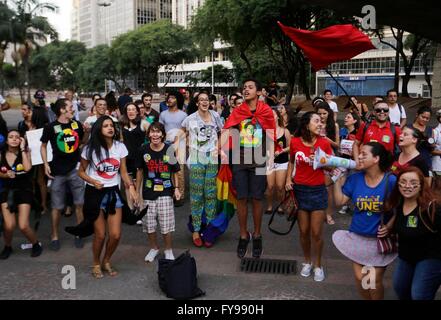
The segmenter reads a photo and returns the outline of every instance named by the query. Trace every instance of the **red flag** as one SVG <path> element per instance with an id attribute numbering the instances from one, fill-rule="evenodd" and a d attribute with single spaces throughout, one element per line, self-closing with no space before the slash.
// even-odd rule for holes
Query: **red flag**
<path id="1" fill-rule="evenodd" d="M 304 54 L 311 63 L 314 70 L 317 71 L 325 68 L 330 64 L 340 61 L 348 60 L 361 53 L 371 49 L 376 49 L 370 40 L 369 37 L 350 24 L 342 25 L 336 25 L 317 31 L 309 31 L 285 26 L 279 22 L 278 23 L 284 33 L 303 50 Z"/>

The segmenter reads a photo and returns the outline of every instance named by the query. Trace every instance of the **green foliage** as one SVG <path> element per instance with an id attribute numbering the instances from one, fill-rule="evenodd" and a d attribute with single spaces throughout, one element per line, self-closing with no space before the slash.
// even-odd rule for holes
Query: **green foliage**
<path id="1" fill-rule="evenodd" d="M 218 64 L 214 66 L 214 80 L 215 84 L 218 83 L 228 83 L 234 81 L 234 76 L 233 71 L 229 69 L 223 66 L 223 65 Z M 210 67 L 206 69 L 201 71 L 201 77 L 200 81 L 204 83 L 207 83 L 212 84 L 212 68 Z"/>
<path id="2" fill-rule="evenodd" d="M 286 80 L 292 90 L 298 76 L 303 87 L 307 92 L 307 64 L 302 53 L 290 39 L 286 37 L 277 25 L 277 20 L 291 27 L 313 30 L 320 29 L 336 23 L 355 23 L 354 19 L 337 16 L 333 11 L 310 5 L 306 5 L 303 0 L 207 0 L 202 8 L 197 12 L 192 24 L 192 30 L 197 37 L 201 48 L 211 48 L 211 44 L 214 40 L 219 38 L 233 45 L 243 63 L 235 59 L 235 68 L 240 69 L 236 72 L 240 77 L 245 74 L 257 77 L 268 78 L 266 70 L 275 70 L 270 73 L 277 74 L 276 81 Z"/>
<path id="3" fill-rule="evenodd" d="M 55 41 L 41 48 L 32 56 L 31 63 L 31 73 L 36 81 L 41 81 L 42 77 L 52 81 L 46 82 L 46 86 L 50 84 L 59 88 L 77 88 L 77 83 L 76 74 L 79 66 L 83 60 L 86 53 L 86 48 L 84 44 L 76 41 Z"/>
<path id="4" fill-rule="evenodd" d="M 115 84 L 118 77 L 115 65 L 111 58 L 110 49 L 107 45 L 100 45 L 88 50 L 82 62 L 78 67 L 76 75 L 77 77 L 79 87 L 86 92 L 99 92 L 104 91 L 104 79 L 115 81 Z"/>
<path id="5" fill-rule="evenodd" d="M 167 20 L 161 20 L 150 24 L 147 24 L 138 29 L 119 36 L 112 44 L 111 49 L 111 55 L 118 73 L 123 78 L 130 75 L 134 76 L 141 75 L 145 78 L 145 88 L 149 89 L 157 86 L 157 74 L 160 67 L 164 65 L 168 68 L 171 66 L 179 64 L 184 60 L 192 60 L 197 56 L 197 51 L 193 43 L 192 35 L 182 27 L 174 24 Z"/>

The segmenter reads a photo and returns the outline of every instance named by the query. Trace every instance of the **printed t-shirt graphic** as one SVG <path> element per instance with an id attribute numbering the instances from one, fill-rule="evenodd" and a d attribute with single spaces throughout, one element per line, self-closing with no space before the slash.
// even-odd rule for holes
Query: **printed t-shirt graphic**
<path id="1" fill-rule="evenodd" d="M 143 198 L 146 200 L 155 200 L 159 197 L 168 196 L 173 196 L 172 173 L 178 172 L 180 168 L 178 163 L 171 164 L 170 156 L 168 155 L 166 146 L 160 151 L 155 151 L 150 148 L 150 145 L 143 145 L 138 153 L 137 168 L 143 169 L 144 180 L 143 191 Z"/>
<path id="2" fill-rule="evenodd" d="M 262 128 L 258 122 L 253 124 L 251 119 L 246 119 L 240 123 L 240 146 L 246 148 L 254 148 L 262 146 L 262 136 L 263 138 Z"/>
<path id="3" fill-rule="evenodd" d="M 78 148 L 79 144 L 79 134 L 74 130 L 78 129 L 78 122 L 71 122 L 71 128 L 62 129 L 60 124 L 54 127 L 55 133 L 57 136 L 56 140 L 57 142 L 57 147 L 61 152 L 66 153 L 71 153 L 75 152 Z"/>
<path id="4" fill-rule="evenodd" d="M 127 157 L 128 151 L 125 145 L 119 141 L 115 141 L 109 151 L 108 158 L 105 149 L 101 148 L 101 153 L 103 160 L 99 160 L 94 153 L 92 157 L 93 158 L 88 167 L 88 174 L 92 179 L 100 181 L 105 187 L 110 187 L 115 186 L 119 184 L 119 177 L 118 173 L 120 169 L 121 165 L 122 158 Z M 91 159 L 87 159 L 87 153 L 88 148 L 85 146 L 81 155 L 83 159 L 89 160 Z"/>
<path id="5" fill-rule="evenodd" d="M 55 121 L 45 126 L 41 139 L 41 143 L 48 143 L 50 140 L 53 152 L 53 159 L 50 163 L 51 172 L 53 176 L 61 175 L 65 175 L 75 169 L 80 159 L 80 149 L 79 151 L 80 142 L 83 137 L 83 131 L 82 124 L 77 121 L 71 121 L 67 123 L 62 123 Z"/>

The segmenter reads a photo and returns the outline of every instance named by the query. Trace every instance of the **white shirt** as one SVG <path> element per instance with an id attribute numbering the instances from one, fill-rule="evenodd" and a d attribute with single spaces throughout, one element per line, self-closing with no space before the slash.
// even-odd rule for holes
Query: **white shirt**
<path id="1" fill-rule="evenodd" d="M 435 145 L 435 150 L 437 151 L 441 151 L 441 124 L 440 124 L 435 128 L 433 130 L 433 137 Z M 441 156 L 433 155 L 432 158 L 432 170 L 437 172 L 441 172 Z"/>
<path id="2" fill-rule="evenodd" d="M 334 113 L 338 113 L 338 108 L 337 104 L 333 101 L 329 101 L 331 102 L 327 102 L 331 109 Z"/>
<path id="3" fill-rule="evenodd" d="M 93 154 L 91 162 L 87 157 L 88 147 L 86 146 L 83 150 L 81 156 L 84 159 L 90 161 L 88 168 L 87 173 L 92 179 L 97 180 L 103 183 L 104 187 L 111 187 L 119 185 L 120 176 L 119 172 L 121 164 L 121 159 L 127 157 L 128 153 L 126 146 L 122 143 L 118 141 L 114 141 L 113 145 L 109 151 L 109 157 L 106 156 L 106 151 L 101 147 L 101 157 L 103 160 L 99 161 L 95 154 Z"/>
<path id="4" fill-rule="evenodd" d="M 407 118 L 404 106 L 402 106 L 402 112 L 400 116 L 400 109 L 398 105 L 399 104 L 395 104 L 394 108 L 389 106 L 389 116 L 390 122 L 399 125 L 401 124 L 401 119 L 403 118 Z"/>
<path id="5" fill-rule="evenodd" d="M 0 105 L 4 105 L 2 104 L 6 103 L 6 101 L 2 95 L 0 95 Z"/>
<path id="6" fill-rule="evenodd" d="M 73 100 L 72 102 L 74 113 L 74 119 L 78 121 L 80 121 L 79 112 L 79 102 L 77 100 Z"/>
<path id="7" fill-rule="evenodd" d="M 87 117 L 85 121 L 83 122 L 89 124 L 90 126 L 94 126 L 92 125 L 97 121 L 98 117 L 95 115 Z M 110 116 L 112 120 L 116 123 L 118 123 L 118 121 L 115 117 L 111 116 Z"/>

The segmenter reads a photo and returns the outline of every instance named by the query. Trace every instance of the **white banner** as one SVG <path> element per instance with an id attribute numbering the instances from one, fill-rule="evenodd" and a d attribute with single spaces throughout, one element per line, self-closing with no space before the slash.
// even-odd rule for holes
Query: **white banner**
<path id="1" fill-rule="evenodd" d="M 40 129 L 28 131 L 26 133 L 27 140 L 31 155 L 31 162 L 33 166 L 41 164 L 43 164 L 43 161 L 41 157 L 41 151 L 40 153 L 41 146 L 41 142 L 40 140 L 43 132 L 43 128 Z M 48 162 L 51 162 L 53 156 L 51 144 L 52 143 L 48 142 L 47 147 L 47 156 Z"/>

